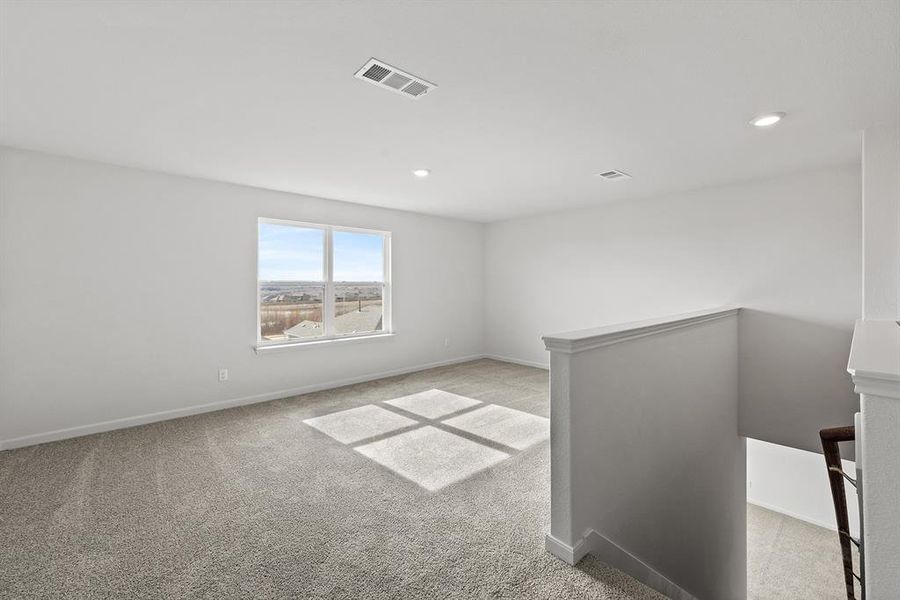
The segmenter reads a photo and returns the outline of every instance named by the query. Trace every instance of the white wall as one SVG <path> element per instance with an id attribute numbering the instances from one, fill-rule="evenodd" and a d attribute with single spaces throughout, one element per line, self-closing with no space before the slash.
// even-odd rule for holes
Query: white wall
<path id="1" fill-rule="evenodd" d="M 747 439 L 747 497 L 750 502 L 836 531 L 836 522 L 828 477 L 823 456 L 817 453 L 781 446 L 753 439 Z M 852 535 L 859 537 L 859 506 L 855 490 L 851 485 L 845 484 L 848 512 Z M 843 468 L 847 474 L 855 478 L 855 463 L 844 459 Z M 841 448 L 843 454 L 848 448 Z M 849 447 L 853 444 L 842 444 Z"/>
<path id="2" fill-rule="evenodd" d="M 863 178 L 863 318 L 875 320 L 895 320 L 900 317 L 900 119 L 874 125 L 864 131 L 862 168 Z"/>
<path id="3" fill-rule="evenodd" d="M 547 359 L 539 335 L 725 305 L 741 305 L 741 429 L 745 436 L 819 452 L 819 428 L 850 423 L 858 404 L 845 370 L 854 320 L 860 313 L 860 172 L 856 165 L 743 184 L 492 224 L 486 229 L 486 348 L 490 354 L 546 364 Z"/>
<path id="4" fill-rule="evenodd" d="M 143 420 L 181 415 L 203 404 L 284 396 L 292 392 L 478 354 L 482 352 L 483 225 L 124 168 L 10 149 L 0 149 L 0 439 L 18 445 L 139 422 L 138 416 L 169 411 Z M 259 216 L 392 230 L 395 337 L 280 351 L 258 356 L 250 349 L 256 338 L 256 230 Z M 228 367 L 231 380 L 219 384 L 216 370 Z"/>
<path id="5" fill-rule="evenodd" d="M 883 323 L 867 325 L 885 333 L 885 338 L 874 344 L 864 337 L 854 341 L 854 352 L 875 357 L 890 367 L 876 372 L 895 373 L 898 366 L 897 327 L 894 323 L 900 316 L 900 118 L 875 124 L 865 130 L 863 144 L 863 193 L 864 319 Z M 866 361 L 856 358 L 855 370 L 862 403 L 860 449 L 863 477 L 866 577 L 867 592 L 870 598 L 900 597 L 900 571 L 897 567 L 897 549 L 900 544 L 900 520 L 896 517 L 900 496 L 900 390 L 889 382 L 891 376 L 883 374 L 868 380 Z"/>

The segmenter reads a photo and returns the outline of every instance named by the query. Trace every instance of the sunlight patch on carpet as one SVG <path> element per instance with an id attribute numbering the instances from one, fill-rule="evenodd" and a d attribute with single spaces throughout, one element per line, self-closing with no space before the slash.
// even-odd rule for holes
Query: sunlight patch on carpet
<path id="1" fill-rule="evenodd" d="M 498 405 L 490 405 L 447 420 L 442 423 L 449 426 L 518 450 L 522 450 L 549 438 L 550 432 L 549 419 Z"/>
<path id="2" fill-rule="evenodd" d="M 429 419 L 435 419 L 482 403 L 477 400 L 437 389 L 429 390 L 387 401 L 384 403 Z"/>
<path id="3" fill-rule="evenodd" d="M 465 479 L 508 458 L 508 454 L 471 441 L 431 426 L 427 426 L 366 445 L 355 447 L 356 451 L 430 491 L 435 491 L 451 484 Z"/>
<path id="4" fill-rule="evenodd" d="M 478 400 L 438 389 L 432 389 L 382 402 L 389 409 L 373 404 L 304 420 L 303 422 L 342 443 L 353 446 L 355 451 L 429 491 L 435 491 L 468 478 L 505 460 L 518 451 L 524 450 L 549 438 L 549 419 L 497 405 L 485 404 Z M 414 417 L 403 416 L 400 411 Z"/>
<path id="5" fill-rule="evenodd" d="M 304 420 L 304 423 L 326 434 L 340 442 L 350 444 L 418 424 L 418 422 L 374 405 L 369 405 Z"/>

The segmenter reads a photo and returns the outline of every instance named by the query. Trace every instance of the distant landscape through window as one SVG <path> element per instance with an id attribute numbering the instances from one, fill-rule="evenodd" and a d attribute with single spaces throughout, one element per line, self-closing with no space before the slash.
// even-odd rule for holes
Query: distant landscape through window
<path id="1" fill-rule="evenodd" d="M 386 276 L 389 264 L 389 233 L 261 219 L 259 223 L 258 254 L 259 340 L 263 345 L 369 334 L 388 331 L 389 282 Z"/>

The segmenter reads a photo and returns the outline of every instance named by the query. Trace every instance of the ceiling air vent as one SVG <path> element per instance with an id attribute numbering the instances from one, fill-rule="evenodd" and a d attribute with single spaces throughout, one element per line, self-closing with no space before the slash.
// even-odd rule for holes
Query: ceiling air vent
<path id="1" fill-rule="evenodd" d="M 624 172 L 616 170 L 610 170 L 597 174 L 601 177 L 607 180 L 616 180 L 629 179 L 632 177 Z"/>
<path id="2" fill-rule="evenodd" d="M 420 78 L 373 58 L 368 61 L 363 67 L 356 72 L 355 77 L 382 88 L 399 93 L 411 98 L 417 98 L 424 95 L 437 86 Z"/>

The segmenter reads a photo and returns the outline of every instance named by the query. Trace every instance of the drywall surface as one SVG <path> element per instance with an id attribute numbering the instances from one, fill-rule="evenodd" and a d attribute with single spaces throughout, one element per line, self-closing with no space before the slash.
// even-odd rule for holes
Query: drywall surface
<path id="1" fill-rule="evenodd" d="M 10 447 L 208 409 L 208 404 L 249 401 L 471 356 L 482 353 L 483 225 L 125 168 L 5 148 L 0 150 L 0 411 L 0 437 Z M 394 337 L 283 350 L 257 355 L 251 348 L 256 340 L 257 217 L 267 217 L 392 231 Z M 229 381 L 218 383 L 218 368 L 229 368 Z"/>
<path id="2" fill-rule="evenodd" d="M 897 567 L 897 548 L 900 543 L 900 521 L 897 517 L 897 507 L 900 500 L 900 481 L 897 476 L 900 465 L 900 388 L 897 384 L 900 361 L 900 330 L 896 324 L 900 314 L 900 119 L 873 125 L 865 130 L 863 144 L 863 318 L 867 320 L 858 324 L 850 365 L 862 401 L 861 441 L 864 499 L 866 581 L 868 597 L 875 598 L 900 597 L 900 571 Z M 867 363 L 883 363 L 887 368 L 878 373 L 864 373 L 870 368 Z M 881 332 L 873 338 L 865 333 Z"/>
<path id="3" fill-rule="evenodd" d="M 860 311 L 860 169 L 854 165 L 650 199 L 491 224 L 486 228 L 486 351 L 490 354 L 546 365 L 548 358 L 539 337 L 543 334 L 648 318 L 724 305 L 740 305 L 740 361 L 741 432 L 747 436 L 816 452 L 820 451 L 817 433 L 821 427 L 850 424 L 858 403 L 845 370 L 853 324 Z"/>
<path id="4" fill-rule="evenodd" d="M 897 549 L 900 544 L 900 520 L 896 517 L 900 502 L 900 444 L 897 439 L 900 428 L 900 323 L 893 320 L 861 320 L 856 323 L 848 368 L 861 399 L 861 407 L 856 433 L 862 482 L 863 512 L 863 544 L 865 563 L 866 594 L 868 598 L 900 598 L 900 571 L 897 567 Z"/>
<path id="5" fill-rule="evenodd" d="M 900 318 L 900 120 L 873 125 L 864 131 L 862 172 L 863 176 L 863 318 L 873 320 L 895 320 Z"/>
<path id="6" fill-rule="evenodd" d="M 891 396 L 862 393 L 862 405 L 861 426 L 863 434 L 861 450 L 864 508 L 864 540 L 867 598 L 900 598 L 900 571 L 898 567 L 897 549 L 900 542 L 900 520 L 898 516 L 898 503 L 900 499 L 900 480 L 897 475 L 900 468 L 900 455 L 897 438 L 900 431 L 900 386 L 892 384 Z"/>
<path id="7" fill-rule="evenodd" d="M 746 597 L 746 538 L 745 443 L 738 433 L 738 318 L 732 309 L 713 319 L 668 330 L 664 324 L 622 340 L 616 338 L 628 332 L 577 340 L 572 350 L 548 338 L 551 357 L 551 534 L 547 547 L 588 548 L 601 558 L 672 597 L 740 599 Z M 624 552 L 635 559 L 618 562 Z"/>

